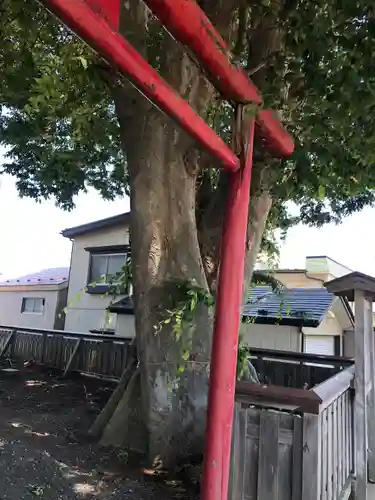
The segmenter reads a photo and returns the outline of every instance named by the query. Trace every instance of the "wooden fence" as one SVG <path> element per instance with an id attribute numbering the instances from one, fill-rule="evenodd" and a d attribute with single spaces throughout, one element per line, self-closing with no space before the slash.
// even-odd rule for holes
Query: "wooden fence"
<path id="1" fill-rule="evenodd" d="M 335 357 L 267 350 L 252 348 L 251 357 L 263 384 L 238 383 L 236 389 L 236 403 L 233 430 L 229 500 L 341 500 L 348 498 L 351 488 L 354 464 L 353 388 L 354 372 L 353 360 Z M 71 370 L 119 379 L 135 354 L 132 339 L 119 336 L 0 326 L 0 358 L 24 361 L 30 360 L 63 370 L 65 374 Z"/>
<path id="2" fill-rule="evenodd" d="M 315 491 L 305 498 L 320 498 L 328 500 L 336 500 L 340 498 L 348 498 L 351 491 L 351 486 L 354 467 L 354 392 L 352 387 L 354 380 L 354 366 L 316 386 L 314 391 L 322 400 L 318 417 L 310 417 L 311 443 L 310 447 L 315 446 L 315 454 L 309 458 L 316 471 L 313 483 Z"/>
<path id="3" fill-rule="evenodd" d="M 120 378 L 128 362 L 130 338 L 119 336 L 52 330 L 44 330 L 32 328 L 4 326 L 0 326 L 0 359 L 5 356 L 22 361 L 30 360 L 63 370 L 67 373 L 69 370 L 85 372 L 112 378 Z M 312 388 L 351 364 L 352 360 L 330 356 L 326 356 L 253 348 L 249 348 L 250 356 L 262 383 L 271 384 L 294 388 Z"/>
<path id="4" fill-rule="evenodd" d="M 236 405 L 233 430 L 229 500 L 337 500 L 347 498 L 350 493 L 354 466 L 353 395 L 352 383 L 354 378 L 354 366 L 352 365 L 311 390 L 254 385 L 243 382 L 238 384 L 236 394 Z"/>
<path id="5" fill-rule="evenodd" d="M 132 339 L 126 337 L 107 335 L 51 330 L 42 330 L 30 328 L 0 326 L 0 359 L 9 358 L 18 361 L 32 361 L 63 370 L 65 375 L 68 371 L 77 371 L 116 379 L 120 378 L 125 368 L 129 362 L 129 358 L 135 354 L 131 346 Z"/>
<path id="6" fill-rule="evenodd" d="M 229 491 L 229 500 L 300 500 L 302 491 L 302 444 L 303 420 L 301 416 L 293 413 L 253 407 L 247 408 L 236 405 L 233 429 L 231 471 Z"/>
<path id="7" fill-rule="evenodd" d="M 262 383 L 295 388 L 311 388 L 323 382 L 333 375 L 349 366 L 353 363 L 352 359 L 340 357 L 284 351 L 262 349 L 249 347 L 249 352 L 251 360 L 258 373 Z"/>

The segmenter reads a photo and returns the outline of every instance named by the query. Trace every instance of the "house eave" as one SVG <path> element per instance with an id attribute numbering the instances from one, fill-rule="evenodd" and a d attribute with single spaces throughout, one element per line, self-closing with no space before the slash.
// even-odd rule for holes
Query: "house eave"
<path id="1" fill-rule="evenodd" d="M 68 228 L 61 231 L 61 235 L 67 238 L 74 239 L 75 237 L 114 227 L 119 226 L 130 223 L 130 212 L 126 213 L 120 214 L 115 216 L 74 227 Z"/>
<path id="2" fill-rule="evenodd" d="M 48 291 L 50 292 L 55 291 L 59 291 L 68 288 L 68 281 L 60 284 L 40 284 L 18 285 L 0 285 L 0 293 L 5 292 L 31 292 Z"/>
<path id="3" fill-rule="evenodd" d="M 264 316 L 251 317 L 247 316 L 242 316 L 242 323 L 257 324 L 271 325 L 280 326 L 284 326 L 307 327 L 314 328 L 318 327 L 322 320 L 317 320 L 305 318 L 279 318 Z"/>

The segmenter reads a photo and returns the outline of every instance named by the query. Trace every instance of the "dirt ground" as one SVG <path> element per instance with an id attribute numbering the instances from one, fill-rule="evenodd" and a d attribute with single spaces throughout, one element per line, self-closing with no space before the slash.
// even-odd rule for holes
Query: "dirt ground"
<path id="1" fill-rule="evenodd" d="M 113 390 L 113 385 L 107 385 L 100 381 L 83 377 L 66 380 L 58 373 L 31 366 L 21 368 L 19 372 L 12 373 L 0 372 L 0 500 L 34 500 L 38 498 L 48 500 L 152 500 L 196 500 L 196 495 L 188 492 L 184 484 L 176 480 L 153 477 L 144 473 L 140 465 L 129 465 L 126 453 L 100 447 L 87 439 L 85 433 Z"/>

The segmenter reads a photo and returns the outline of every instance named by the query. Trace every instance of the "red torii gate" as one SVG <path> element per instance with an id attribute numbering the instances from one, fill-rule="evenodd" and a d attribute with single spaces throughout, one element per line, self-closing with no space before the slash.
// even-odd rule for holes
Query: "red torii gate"
<path id="1" fill-rule="evenodd" d="M 259 134 L 265 141 L 267 147 L 274 156 L 286 157 L 292 154 L 294 147 L 293 141 L 270 110 L 259 110 L 255 118 L 249 118 L 245 154 L 240 159 L 223 141 L 161 77 L 124 38 L 119 32 L 121 0 L 40 0 L 43 5 L 53 13 L 119 72 L 123 74 L 153 103 L 174 120 L 202 146 L 221 162 L 223 167 L 232 172 L 222 239 L 219 278 L 217 292 L 211 366 L 206 439 L 202 491 L 202 500 L 227 500 L 228 489 L 238 336 L 242 295 L 246 236 L 252 162 L 254 133 Z M 222 96 L 235 105 L 251 103 L 262 104 L 261 95 L 243 70 L 231 63 L 230 53 L 225 43 L 195 0 L 144 0 L 144 2 L 175 38 L 190 49 Z"/>

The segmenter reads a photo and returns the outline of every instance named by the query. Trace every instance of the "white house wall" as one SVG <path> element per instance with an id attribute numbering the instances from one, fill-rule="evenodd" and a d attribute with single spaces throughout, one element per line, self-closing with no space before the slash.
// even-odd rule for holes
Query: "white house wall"
<path id="1" fill-rule="evenodd" d="M 52 291 L 48 290 L 36 289 L 38 290 L 12 291 L 0 290 L 0 325 L 47 329 L 55 329 L 58 306 L 61 301 L 59 300 L 60 294 L 65 292 L 56 290 Z M 23 298 L 45 298 L 44 312 L 42 314 L 36 313 L 22 313 L 21 311 Z"/>
<path id="2" fill-rule="evenodd" d="M 327 274 L 310 274 L 307 276 L 304 271 L 298 272 L 294 272 L 276 271 L 273 276 L 287 288 L 322 288 L 325 281 L 327 281 Z"/>
<path id="3" fill-rule="evenodd" d="M 302 332 L 306 335 L 318 335 L 333 336 L 342 335 L 343 330 L 336 318 L 331 316 L 331 311 L 329 311 L 319 326 L 315 328 L 304 327 Z"/>
<path id="4" fill-rule="evenodd" d="M 305 270 L 297 271 L 285 271 L 279 270 L 275 272 L 274 276 L 288 288 L 320 288 L 324 287 L 324 283 L 338 277 L 342 276 L 351 272 L 349 268 L 338 263 L 327 257 L 321 256 L 323 257 L 306 257 Z"/>
<path id="5" fill-rule="evenodd" d="M 83 292 L 83 288 L 87 285 L 90 259 L 90 253 L 84 249 L 90 247 L 99 247 L 106 246 L 125 245 L 129 244 L 129 238 L 127 228 L 120 226 L 113 228 L 94 232 L 89 234 L 76 237 L 73 244 L 70 273 L 70 278 L 68 296 L 68 306 L 66 314 L 65 326 L 65 330 L 84 332 L 94 329 L 99 329 L 105 326 L 107 317 L 106 313 L 106 309 L 112 299 L 101 295 L 90 294 Z"/>
<path id="6" fill-rule="evenodd" d="M 115 329 L 115 334 L 133 338 L 134 336 L 135 338 L 135 325 L 134 316 L 132 315 L 117 315 L 117 319 Z"/>
<path id="7" fill-rule="evenodd" d="M 271 325 L 256 324 L 252 323 L 248 324 L 242 323 L 240 331 L 243 339 L 243 343 L 253 347 L 267 349 L 284 350 L 297 352 L 301 352 L 301 335 L 298 327 L 291 326 Z"/>

